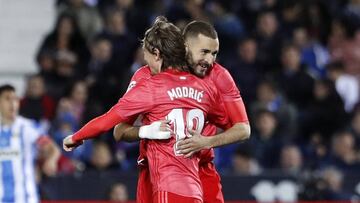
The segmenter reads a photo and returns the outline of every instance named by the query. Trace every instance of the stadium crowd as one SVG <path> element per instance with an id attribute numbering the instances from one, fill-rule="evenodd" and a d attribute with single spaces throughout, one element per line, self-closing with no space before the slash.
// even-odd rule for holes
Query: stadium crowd
<path id="1" fill-rule="evenodd" d="M 144 64 L 140 42 L 146 29 L 157 15 L 164 15 L 181 29 L 192 20 L 199 20 L 211 22 L 219 33 L 220 49 L 217 60 L 230 71 L 241 92 L 251 122 L 252 130 L 251 138 L 246 143 L 239 143 L 216 149 L 216 166 L 221 174 L 258 175 L 266 171 L 276 170 L 290 175 L 299 176 L 308 172 L 318 171 L 322 179 L 329 184 L 334 196 L 344 198 L 349 195 L 341 191 L 342 174 L 360 170 L 360 105 L 359 100 L 360 52 L 360 0 L 354 0 L 199 0 L 58 0 L 56 4 L 57 20 L 51 32 L 46 35 L 36 54 L 38 73 L 27 77 L 26 94 L 21 98 L 20 115 L 34 120 L 39 129 L 52 137 L 61 148 L 63 138 L 77 131 L 84 123 L 108 110 L 125 93 L 130 79 L 134 72 Z M 79 171 L 97 170 L 95 171 L 116 170 L 125 172 L 135 170 L 138 151 L 138 143 L 117 143 L 113 140 L 112 131 L 94 141 L 86 141 L 84 145 L 70 153 L 63 152 L 58 164 L 58 174 L 73 174 Z"/>

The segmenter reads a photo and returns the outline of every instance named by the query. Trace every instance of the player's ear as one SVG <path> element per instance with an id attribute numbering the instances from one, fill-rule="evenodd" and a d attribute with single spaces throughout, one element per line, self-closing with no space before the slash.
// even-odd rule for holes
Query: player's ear
<path id="1" fill-rule="evenodd" d="M 187 54 L 188 52 L 188 45 L 185 41 L 185 48 Z"/>
<path id="2" fill-rule="evenodd" d="M 160 53 L 159 49 L 155 48 L 153 50 L 153 54 L 155 55 L 155 59 L 157 60 L 161 59 Z"/>

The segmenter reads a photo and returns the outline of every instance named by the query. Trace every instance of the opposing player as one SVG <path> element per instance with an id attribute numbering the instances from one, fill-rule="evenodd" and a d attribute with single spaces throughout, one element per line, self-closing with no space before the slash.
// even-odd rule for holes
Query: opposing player
<path id="1" fill-rule="evenodd" d="M 158 19 L 146 33 L 143 41 L 144 57 L 150 68 L 151 73 L 156 76 L 141 81 L 123 96 L 116 105 L 105 114 L 92 120 L 77 132 L 64 139 L 64 149 L 68 151 L 72 150 L 86 139 L 90 139 L 111 128 L 121 122 L 128 122 L 140 114 L 144 114 L 143 123 L 147 124 L 164 119 L 172 121 L 173 129 L 172 137 L 167 140 L 146 140 L 145 147 L 151 176 L 150 180 L 152 185 L 153 195 L 153 202 L 203 202 L 203 193 L 198 172 L 199 160 L 197 156 L 186 158 L 178 153 L 177 143 L 188 136 L 190 130 L 201 133 L 207 118 L 213 122 L 222 125 L 229 123 L 222 113 L 224 110 L 217 106 L 220 100 L 216 89 L 213 84 L 209 84 L 186 71 L 185 48 L 184 41 L 178 28 L 164 20 Z M 223 133 L 232 136 L 237 132 L 231 128 Z"/>
<path id="2" fill-rule="evenodd" d="M 178 144 L 180 152 L 184 154 L 188 157 L 197 151 L 201 150 L 199 173 L 202 182 L 204 193 L 204 202 L 215 203 L 224 201 L 221 189 L 220 178 L 213 163 L 214 155 L 212 148 L 228 144 L 247 139 L 250 135 L 250 129 L 244 104 L 241 98 L 238 90 L 231 76 L 226 69 L 214 61 L 219 50 L 219 43 L 216 31 L 210 24 L 198 21 L 193 21 L 186 26 L 183 32 L 188 51 L 187 58 L 190 68 L 194 74 L 208 82 L 213 82 L 219 91 L 221 95 L 227 113 L 234 125 L 233 130 L 240 132 L 229 136 L 219 135 L 210 137 L 206 137 L 197 135 L 180 142 Z M 164 133 L 166 122 L 155 122 L 150 125 L 137 128 L 124 123 L 117 125 L 114 131 L 114 135 L 116 140 L 134 141 L 140 138 L 149 138 L 149 134 L 155 134 Z M 143 144 L 141 140 L 139 162 L 141 163 L 137 194 L 137 202 L 148 202 L 152 192 L 149 183 L 149 176 Z M 135 73 L 130 83 L 129 88 L 134 87 L 140 80 L 151 77 L 151 73 L 148 66 L 144 66 Z M 216 125 L 207 124 L 204 129 L 203 134 L 207 136 L 216 134 Z"/>
<path id="3" fill-rule="evenodd" d="M 39 200 L 35 178 L 35 165 L 34 167 L 35 156 L 34 149 L 39 149 L 40 151 L 45 153 L 44 162 L 42 169 L 46 175 L 55 175 L 57 168 L 57 161 L 60 155 L 60 150 L 49 137 L 40 135 L 40 134 L 33 125 L 31 121 L 18 115 L 19 101 L 18 97 L 16 95 L 14 86 L 9 85 L 2 85 L 0 88 L 0 178 L 0 202 L 24 203 L 23 202 L 35 203 L 39 202 Z"/>

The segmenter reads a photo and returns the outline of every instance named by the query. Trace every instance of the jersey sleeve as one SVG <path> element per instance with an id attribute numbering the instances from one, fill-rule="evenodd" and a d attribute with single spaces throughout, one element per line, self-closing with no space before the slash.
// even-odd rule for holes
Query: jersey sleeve
<path id="1" fill-rule="evenodd" d="M 214 77 L 213 81 L 221 96 L 223 100 L 223 101 L 227 102 L 228 101 L 238 100 L 241 96 L 240 97 L 240 92 L 235 83 L 231 75 L 225 68 L 221 68 L 221 70 L 219 71 L 217 71 L 215 78 Z"/>
<path id="2" fill-rule="evenodd" d="M 211 96 L 210 94 L 211 100 L 210 98 L 212 109 L 211 107 L 209 112 L 208 119 L 211 123 L 212 123 L 221 128 L 226 129 L 232 126 L 228 116 L 227 115 L 223 105 L 222 100 L 219 93 L 215 88 Z"/>
<path id="3" fill-rule="evenodd" d="M 240 94 L 240 92 L 235 83 L 231 75 L 225 68 L 221 68 L 217 73 L 215 78 L 213 82 L 214 82 L 221 96 L 224 103 L 224 107 L 227 114 L 230 120 L 233 124 L 240 122 L 244 122 L 248 123 L 248 118 L 245 106 Z"/>
<path id="4" fill-rule="evenodd" d="M 131 122 L 134 117 L 142 113 L 146 113 L 153 105 L 153 98 L 151 88 L 143 82 L 139 84 L 133 88 L 119 100 L 119 102 L 114 106 L 106 113 L 94 119 L 89 122 L 78 131 L 74 134 L 72 138 L 74 142 L 79 142 L 83 140 L 92 138 L 97 136 L 101 133 L 105 132 L 109 130 L 119 123 L 127 122 Z"/>

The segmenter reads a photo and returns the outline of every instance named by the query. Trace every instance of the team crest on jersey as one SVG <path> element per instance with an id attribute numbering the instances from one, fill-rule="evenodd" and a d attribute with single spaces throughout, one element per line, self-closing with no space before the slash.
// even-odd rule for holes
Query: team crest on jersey
<path id="1" fill-rule="evenodd" d="M 131 81 L 128 87 L 126 92 L 127 92 L 134 87 L 135 87 L 136 83 L 136 81 Z"/>

